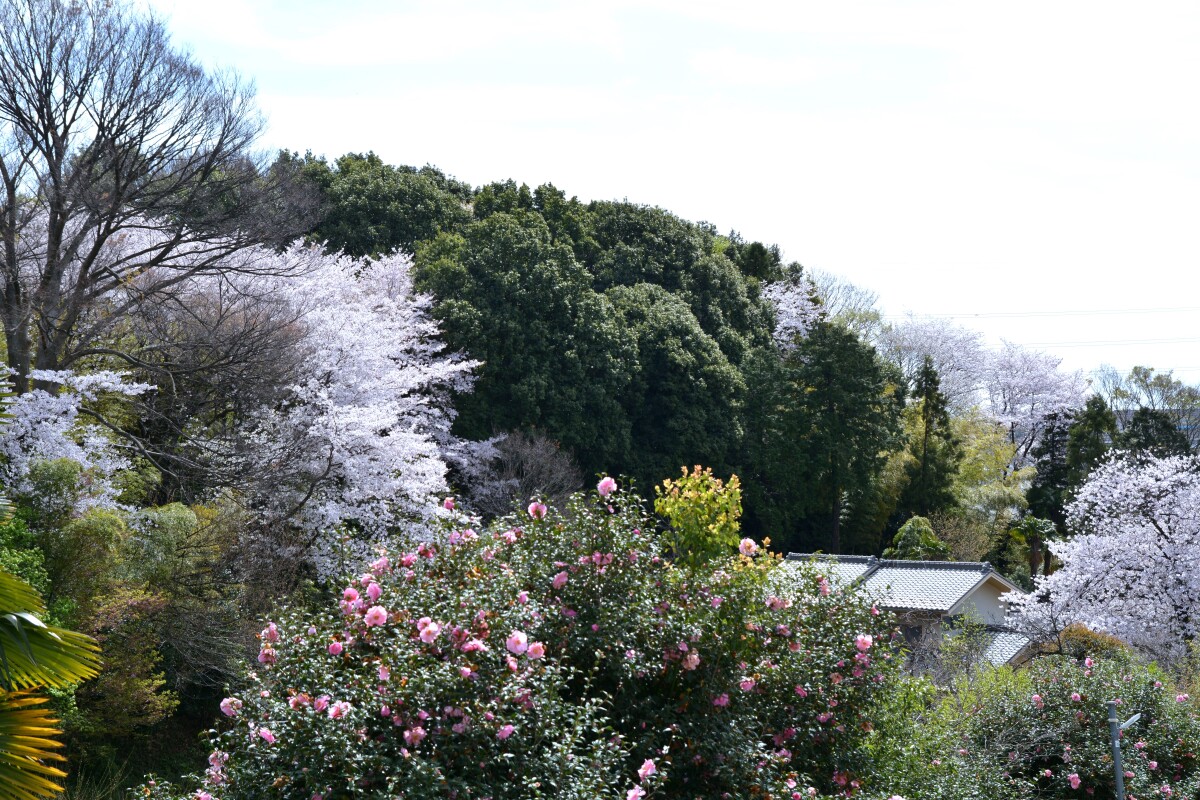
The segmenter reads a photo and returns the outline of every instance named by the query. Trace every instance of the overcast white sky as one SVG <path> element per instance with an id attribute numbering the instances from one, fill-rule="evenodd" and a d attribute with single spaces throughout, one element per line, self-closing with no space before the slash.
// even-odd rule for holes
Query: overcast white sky
<path id="1" fill-rule="evenodd" d="M 886 313 L 959 315 L 963 324 L 1062 356 L 1069 367 L 1150 365 L 1200 383 L 1200 46 L 1200 2 L 1013 2 L 709 2 L 705 0 L 641 0 L 637 2 L 386 2 L 382 0 L 150 0 L 167 17 L 176 38 L 209 65 L 229 66 L 256 80 L 269 127 L 264 145 L 328 155 L 373 150 L 389 163 L 430 164 L 474 185 L 509 178 L 535 186 L 548 181 L 583 200 L 628 198 L 781 246 L 787 257 L 878 291 Z"/>

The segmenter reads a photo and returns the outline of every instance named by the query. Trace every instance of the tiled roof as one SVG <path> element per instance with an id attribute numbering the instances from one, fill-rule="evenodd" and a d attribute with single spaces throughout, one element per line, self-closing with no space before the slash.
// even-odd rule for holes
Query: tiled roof
<path id="1" fill-rule="evenodd" d="M 787 558 L 793 561 L 815 560 L 819 567 L 827 567 L 831 574 L 846 584 L 856 582 L 872 595 L 878 598 L 881 606 L 894 610 L 924 610 L 948 612 L 953 608 L 989 575 L 995 575 L 990 564 L 983 562 L 945 562 L 886 560 L 862 556 L 828 556 L 791 553 Z M 1007 585 L 1007 581 L 995 576 Z"/>
<path id="2" fill-rule="evenodd" d="M 1012 631 L 989 629 L 987 644 L 983 654 L 986 659 L 991 663 L 998 666 L 1008 663 L 1020 653 L 1031 641 L 1025 636 Z"/>

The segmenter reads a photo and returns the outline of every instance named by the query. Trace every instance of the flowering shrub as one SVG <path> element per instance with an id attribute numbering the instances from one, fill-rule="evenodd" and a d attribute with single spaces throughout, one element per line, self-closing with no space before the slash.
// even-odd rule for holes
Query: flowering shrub
<path id="1" fill-rule="evenodd" d="M 201 798 L 482 797 L 806 797 L 819 792 L 853 793 L 860 781 L 862 744 L 873 727 L 868 712 L 872 698 L 895 671 L 883 618 L 865 601 L 820 590 L 821 576 L 801 569 L 787 597 L 770 593 L 779 561 L 756 547 L 698 569 L 676 569 L 637 500 L 606 481 L 595 495 L 575 498 L 561 517 L 539 504 L 485 532 L 456 527 L 405 552 L 381 554 L 366 572 L 344 583 L 331 607 L 315 612 L 286 611 L 262 630 L 259 660 L 242 686 L 221 704 L 226 721 L 212 735 L 213 753 L 196 795 Z M 142 787 L 146 797 L 178 797 L 178 788 L 163 785 Z"/>
<path id="2" fill-rule="evenodd" d="M 1116 655 L 1103 658 L 1040 657 L 1024 669 L 994 668 L 962 682 L 924 724 L 938 732 L 924 751 L 910 753 L 913 768 L 895 772 L 894 787 L 908 798 L 1112 798 L 1115 791 L 1106 702 L 1116 700 L 1121 722 L 1140 712 L 1141 719 L 1121 734 L 1126 793 L 1133 798 L 1196 797 L 1200 787 L 1197 752 L 1200 747 L 1200 718 L 1190 697 L 1175 690 L 1156 667 L 1143 665 L 1130 658 Z"/>

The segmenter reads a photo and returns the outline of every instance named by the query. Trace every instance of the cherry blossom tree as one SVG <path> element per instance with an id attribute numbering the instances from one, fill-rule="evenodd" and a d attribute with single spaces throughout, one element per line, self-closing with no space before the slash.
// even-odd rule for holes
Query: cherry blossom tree
<path id="1" fill-rule="evenodd" d="M 781 280 L 765 284 L 762 289 L 762 297 L 769 302 L 774 312 L 775 318 L 773 337 L 776 345 L 785 350 L 794 348 L 798 340 L 806 336 L 812 327 L 822 317 L 822 309 L 816 298 L 816 290 L 812 283 L 798 271 Z"/>
<path id="2" fill-rule="evenodd" d="M 943 318 L 920 318 L 911 314 L 900 321 L 884 326 L 876 338 L 876 346 L 882 356 L 898 366 L 910 386 L 914 386 L 923 367 L 924 359 L 929 356 L 940 379 L 940 390 L 947 400 L 952 410 L 961 411 L 980 403 L 984 376 L 990 357 L 981 333 L 963 327 Z"/>
<path id="3" fill-rule="evenodd" d="M 1200 602 L 1200 467 L 1194 459 L 1180 456 L 1167 458 L 1119 458 L 1106 462 L 1093 471 L 1068 509 L 1067 527 L 1076 534 L 1068 540 L 1049 544 L 1064 566 L 1049 576 L 1039 576 L 1033 594 L 1012 598 L 1015 621 L 1032 634 L 1047 639 L 1074 622 L 1115 635 L 1156 658 L 1172 661 L 1183 656 L 1196 635 Z"/>
<path id="4" fill-rule="evenodd" d="M 1045 428 L 1047 416 L 1056 413 L 1060 414 L 1083 406 L 1086 384 L 1081 372 L 1061 372 L 1061 359 L 1041 352 L 1029 350 L 1007 341 L 984 362 L 983 381 L 986 399 L 985 408 L 989 415 L 1007 429 L 1010 441 L 1016 446 L 1014 468 L 1030 463 L 1031 453 Z"/>

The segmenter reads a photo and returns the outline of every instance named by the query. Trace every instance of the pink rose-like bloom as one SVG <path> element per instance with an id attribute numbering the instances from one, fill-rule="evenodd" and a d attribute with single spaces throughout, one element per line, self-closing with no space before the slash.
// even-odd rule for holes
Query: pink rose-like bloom
<path id="1" fill-rule="evenodd" d="M 752 690 L 756 686 L 756 682 L 753 678 L 745 677 L 739 683 L 740 690 L 747 692 Z"/>
<path id="2" fill-rule="evenodd" d="M 329 705 L 327 712 L 330 719 L 338 719 L 344 717 L 351 709 L 350 703 L 346 701 L 339 701 Z"/>
<path id="3" fill-rule="evenodd" d="M 326 695 L 320 695 L 313 702 L 313 708 L 315 712 L 320 713 L 326 710 L 329 705 L 330 698 Z"/>
<path id="4" fill-rule="evenodd" d="M 455 501 L 453 497 L 449 496 L 443 500 L 442 506 L 447 510 L 455 510 Z"/>
<path id="5" fill-rule="evenodd" d="M 526 654 L 531 659 L 540 659 L 544 657 L 545 653 L 545 647 L 543 643 L 535 641 L 529 645 Z"/>
<path id="6" fill-rule="evenodd" d="M 1071 702 L 1081 702 L 1081 695 L 1077 692 L 1073 692 L 1070 696 Z"/>
<path id="7" fill-rule="evenodd" d="M 627 791 L 626 800 L 640 800 L 645 796 L 645 792 L 643 788 L 639 786 L 635 786 Z"/>
<path id="8" fill-rule="evenodd" d="M 354 587 L 346 587 L 343 592 L 343 601 L 350 603 L 359 599 L 359 593 Z"/>
<path id="9" fill-rule="evenodd" d="M 728 693 L 722 693 L 722 694 L 713 699 L 713 705 L 717 707 L 724 707 L 728 706 L 730 701 Z"/>
<path id="10" fill-rule="evenodd" d="M 381 626 L 385 624 L 388 616 L 387 611 L 383 606 L 373 606 L 365 613 L 364 620 L 367 626 Z M 372 588 L 376 585 L 372 583 Z"/>
<path id="11" fill-rule="evenodd" d="M 534 501 L 527 507 L 528 514 L 535 519 L 541 520 L 546 516 L 547 508 L 542 502 Z"/>
<path id="12" fill-rule="evenodd" d="M 821 596 L 828 596 L 831 592 L 831 588 L 827 578 L 821 577 L 818 583 L 818 588 Z"/>
<path id="13" fill-rule="evenodd" d="M 268 646 L 263 648 L 258 655 L 258 662 L 265 664 L 272 664 L 276 663 L 276 658 L 275 651 Z"/>
<path id="14" fill-rule="evenodd" d="M 521 604 L 528 604 L 528 592 L 523 590 L 517 594 L 517 601 Z"/>
<path id="15" fill-rule="evenodd" d="M 1045 769 L 1043 773 L 1044 777 L 1048 778 L 1052 777 L 1053 772 L 1049 769 Z"/>
<path id="16" fill-rule="evenodd" d="M 515 730 L 514 726 L 510 724 L 505 724 L 498 729 L 497 734 L 497 738 L 501 740 L 505 740 L 513 734 Z"/>
<path id="17" fill-rule="evenodd" d="M 552 578 L 552 587 L 556 590 L 561 589 L 568 581 L 568 575 L 565 571 L 561 571 Z"/>
<path id="18" fill-rule="evenodd" d="M 382 587 L 377 583 L 372 582 L 368 587 L 367 594 L 371 602 L 377 602 L 382 593 Z"/>
<path id="19" fill-rule="evenodd" d="M 521 631 L 514 631 L 506 638 L 506 648 L 515 655 L 519 655 L 525 652 L 528 648 L 528 642 L 527 635 Z"/>
<path id="20" fill-rule="evenodd" d="M 327 647 L 329 654 L 336 656 L 342 654 L 343 650 L 343 644 L 339 641 L 334 641 Z"/>
<path id="21" fill-rule="evenodd" d="M 1031 700 L 1038 709 L 1044 708 L 1044 700 L 1040 695 L 1035 693 L 1031 696 Z"/>
<path id="22" fill-rule="evenodd" d="M 220 702 L 220 708 L 223 714 L 230 717 L 236 716 L 243 706 L 243 702 L 239 698 L 227 697 Z"/>
<path id="23" fill-rule="evenodd" d="M 873 636 L 866 634 L 860 634 L 856 637 L 855 642 L 856 648 L 861 652 L 866 652 L 873 644 Z"/>
<path id="24" fill-rule="evenodd" d="M 1178 694 L 1175 699 L 1177 703 L 1183 703 L 1189 700 L 1189 694 Z"/>
<path id="25" fill-rule="evenodd" d="M 1094 660 L 1090 657 L 1086 657 L 1084 660 L 1084 664 L 1086 668 L 1092 668 L 1094 665 Z"/>
<path id="26" fill-rule="evenodd" d="M 1073 773 L 1068 776 L 1068 781 L 1072 789 L 1078 789 L 1081 783 L 1081 780 L 1077 773 Z"/>
<path id="27" fill-rule="evenodd" d="M 257 735 L 269 744 L 275 744 L 276 738 L 268 728 L 263 727 L 257 731 Z"/>
<path id="28" fill-rule="evenodd" d="M 382 682 L 387 682 L 390 678 L 390 671 L 388 667 L 384 665 L 380 665 L 378 669 L 378 679 Z"/>
<path id="29" fill-rule="evenodd" d="M 645 781 L 650 776 L 656 774 L 656 766 L 654 761 L 650 759 L 646 759 L 638 770 L 639 781 Z"/>
<path id="30" fill-rule="evenodd" d="M 752 556 L 757 552 L 758 546 L 751 538 L 743 538 L 739 544 L 738 548 L 740 553 L 745 556 Z"/>
<path id="31" fill-rule="evenodd" d="M 279 634 L 278 629 L 275 623 L 271 622 L 261 633 L 262 640 L 267 642 L 274 643 L 279 641 Z"/>
<path id="32" fill-rule="evenodd" d="M 201 790 L 197 790 L 194 794 L 195 800 L 212 800 L 212 795 L 206 791 Z"/>
<path id="33" fill-rule="evenodd" d="M 410 746 L 415 747 L 425 738 L 426 734 L 425 730 L 421 726 L 416 726 L 404 732 L 403 737 L 406 743 Z"/>
<path id="34" fill-rule="evenodd" d="M 690 652 L 682 659 L 681 666 L 686 670 L 691 671 L 696 669 L 700 662 L 700 656 L 695 652 Z"/>
<path id="35" fill-rule="evenodd" d="M 1148 762 L 1148 768 L 1151 770 L 1156 770 L 1158 767 L 1158 762 L 1152 760 Z"/>
<path id="36" fill-rule="evenodd" d="M 438 637 L 441 631 L 440 626 L 425 616 L 418 621 L 418 625 L 419 637 L 422 642 L 429 644 L 435 641 Z"/>
<path id="37" fill-rule="evenodd" d="M 605 476 L 597 485 L 597 490 L 601 497 L 607 497 L 617 489 L 617 483 L 613 478 Z"/>

